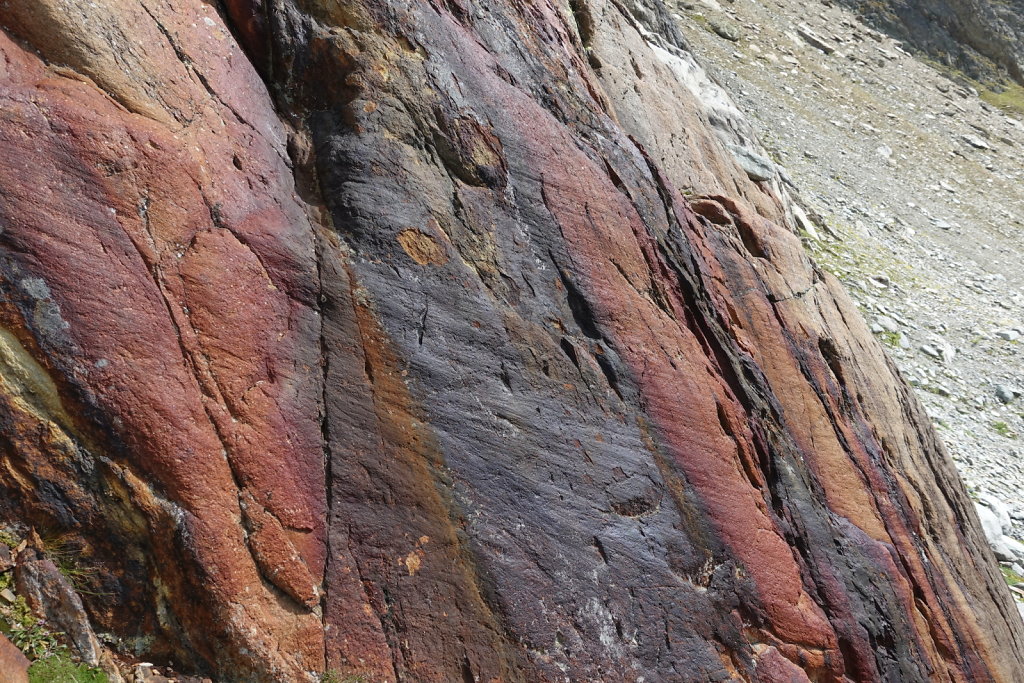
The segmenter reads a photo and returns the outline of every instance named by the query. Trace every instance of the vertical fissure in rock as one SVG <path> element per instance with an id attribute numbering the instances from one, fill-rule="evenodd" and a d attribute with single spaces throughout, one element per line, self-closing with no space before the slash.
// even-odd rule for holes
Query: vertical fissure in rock
<path id="1" fill-rule="evenodd" d="M 327 550 L 323 573 L 320 578 L 321 594 L 321 621 L 326 633 L 328 608 L 327 601 L 327 578 L 330 574 L 333 560 L 330 550 L 330 532 L 334 512 L 332 443 L 328 410 L 329 409 L 328 381 L 330 370 L 330 361 L 325 334 L 325 326 L 330 304 L 323 285 L 323 267 L 324 251 L 321 241 L 323 239 L 314 226 L 314 241 L 316 252 L 316 261 L 318 288 L 317 296 L 319 312 L 318 350 L 321 370 L 320 384 L 320 425 L 324 466 L 326 505 L 325 536 L 323 541 Z M 324 661 L 329 662 L 329 648 L 325 637 Z"/>

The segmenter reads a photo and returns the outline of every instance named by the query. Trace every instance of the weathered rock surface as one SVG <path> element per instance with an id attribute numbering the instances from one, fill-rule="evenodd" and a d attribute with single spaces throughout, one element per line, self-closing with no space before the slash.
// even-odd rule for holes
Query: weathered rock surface
<path id="1" fill-rule="evenodd" d="M 1002 2 L 998 0 L 887 0 L 841 0 L 841 3 L 858 11 L 879 28 L 905 41 L 908 45 L 941 62 L 962 71 L 973 78 L 988 80 L 1007 73 L 1019 82 L 1024 80 L 1024 9 L 1019 2 Z"/>
<path id="2" fill-rule="evenodd" d="M 30 662 L 4 635 L 0 634 L 0 683 L 28 683 L 28 669 Z"/>
<path id="3" fill-rule="evenodd" d="M 87 605 L 95 624 L 217 680 L 312 680 L 326 668 L 381 681 L 521 680 L 1010 681 L 1024 678 L 1024 627 L 993 561 L 976 514 L 926 416 L 834 278 L 815 268 L 790 230 L 777 183 L 748 178 L 684 77 L 686 48 L 658 2 L 351 2 L 228 0 L 224 17 L 202 0 L 15 0 L 0 7 L 0 454 L 0 516 L 79 535 L 97 587 Z"/>
<path id="4" fill-rule="evenodd" d="M 52 561 L 39 557 L 35 550 L 28 549 L 20 553 L 14 575 L 19 595 L 23 596 L 28 606 L 61 633 L 65 634 L 77 656 L 87 663 L 95 666 L 100 663 L 101 646 L 89 623 L 80 597 L 69 580 L 64 577 Z"/>

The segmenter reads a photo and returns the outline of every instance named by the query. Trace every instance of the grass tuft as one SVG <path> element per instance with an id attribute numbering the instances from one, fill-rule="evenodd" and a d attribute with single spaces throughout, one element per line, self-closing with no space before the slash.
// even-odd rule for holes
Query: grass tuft
<path id="1" fill-rule="evenodd" d="M 1012 586 L 1024 583 L 1024 576 L 1022 576 L 1016 572 L 1011 568 L 1007 566 L 1000 566 L 1000 569 L 1008 585 Z"/>
<path id="2" fill-rule="evenodd" d="M 1010 439 L 1016 439 L 1017 435 L 1006 422 L 1000 421 L 991 422 L 991 427 L 995 432 L 1004 437 Z"/>
<path id="3" fill-rule="evenodd" d="M 16 548 L 20 544 L 21 540 L 12 533 L 5 530 L 0 530 L 0 542 L 10 548 Z"/>
<path id="4" fill-rule="evenodd" d="M 28 670 L 29 683 L 108 683 L 109 679 L 105 673 L 98 669 L 82 664 L 74 662 L 66 649 L 53 656 L 34 662 Z"/>
<path id="5" fill-rule="evenodd" d="M 1006 83 L 1002 83 L 997 86 L 990 86 L 983 84 L 978 85 L 979 94 L 982 100 L 1008 113 L 1024 115 L 1024 86 L 1011 81 Z"/>

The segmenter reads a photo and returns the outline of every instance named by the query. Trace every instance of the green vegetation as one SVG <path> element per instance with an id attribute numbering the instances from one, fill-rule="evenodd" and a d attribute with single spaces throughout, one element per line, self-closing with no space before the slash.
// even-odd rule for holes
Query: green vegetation
<path id="1" fill-rule="evenodd" d="M 901 338 L 901 334 L 898 332 L 883 331 L 878 335 L 883 342 L 888 346 L 894 348 L 898 348 Z"/>
<path id="2" fill-rule="evenodd" d="M 77 593 L 81 594 L 98 595 L 95 591 L 91 590 L 92 580 L 97 574 L 97 570 L 93 567 L 83 566 L 82 562 L 83 550 L 72 542 L 67 535 L 43 537 L 43 550 L 46 556 L 51 559 L 62 575 L 69 579 Z"/>
<path id="3" fill-rule="evenodd" d="M 1006 438 L 1012 439 L 1016 439 L 1017 435 L 1009 426 L 1006 422 L 1000 421 L 996 421 L 991 424 L 992 429 L 997 433 Z"/>
<path id="4" fill-rule="evenodd" d="M 43 622 L 35 617 L 22 597 L 18 597 L 14 603 L 0 608 L 0 630 L 25 656 L 34 661 L 29 669 L 29 683 L 108 683 L 107 675 L 95 668 L 74 662 L 67 647 L 59 643 L 58 634 L 47 629 Z M 0 590 L 11 587 L 10 573 L 0 575 Z"/>
<path id="5" fill-rule="evenodd" d="M 1006 112 L 1020 115 L 1024 114 L 1024 86 L 1011 81 L 1006 83 L 1001 83 L 995 86 L 978 83 L 976 87 L 982 100 Z"/>
<path id="6" fill-rule="evenodd" d="M 334 669 L 331 669 L 324 672 L 321 676 L 321 683 L 365 683 L 368 679 L 362 675 L 351 675 L 343 676 Z"/>
<path id="7" fill-rule="evenodd" d="M 29 669 L 29 683 L 108 683 L 108 676 L 98 669 L 73 661 L 65 648 L 57 654 L 34 662 Z"/>
<path id="8" fill-rule="evenodd" d="M 48 630 L 33 614 L 23 598 L 19 597 L 14 603 L 0 610 L 0 631 L 30 659 L 39 659 L 55 653 L 60 647 L 56 635 Z"/>
<path id="9" fill-rule="evenodd" d="M 108 683 L 108 676 L 99 669 L 77 662 L 66 645 L 61 643 L 62 634 L 48 629 L 44 621 L 35 616 L 23 597 L 17 595 L 11 603 L 7 598 L 0 598 L 0 632 L 32 662 L 28 672 L 30 683 Z M 45 551 L 59 569 L 77 587 L 95 572 L 90 569 L 82 569 L 79 564 L 82 551 L 74 547 L 61 536 L 43 541 Z M 0 531 L 0 543 L 15 549 L 22 541 L 8 530 Z M 0 591 L 13 591 L 15 587 L 12 571 L 0 573 Z"/>
<path id="10" fill-rule="evenodd" d="M 943 64 L 935 60 L 924 57 L 919 58 L 958 85 L 972 87 L 977 90 L 980 98 L 987 103 L 1008 113 L 1024 115 L 1024 86 L 1008 78 L 1001 79 L 997 81 L 980 81 L 970 77 L 958 69 Z"/>
<path id="11" fill-rule="evenodd" d="M 848 286 L 878 274 L 887 274 L 895 286 L 922 288 L 935 283 L 923 281 L 919 270 L 909 262 L 894 258 L 892 254 L 882 255 L 854 228 L 837 220 L 833 217 L 821 216 L 825 224 L 824 229 L 838 236 L 834 239 L 804 240 L 813 259 L 822 269 L 832 274 Z M 899 333 L 894 336 L 882 335 L 882 342 L 894 347 L 899 345 Z"/>
<path id="12" fill-rule="evenodd" d="M 709 32 L 714 33 L 710 20 L 703 14 L 698 13 L 690 15 L 690 18 L 699 26 Z"/>
<path id="13" fill-rule="evenodd" d="M 1000 566 L 1000 569 L 1008 585 L 1013 586 L 1019 584 L 1024 583 L 1024 577 L 1017 573 L 1011 568 L 1007 566 Z"/>

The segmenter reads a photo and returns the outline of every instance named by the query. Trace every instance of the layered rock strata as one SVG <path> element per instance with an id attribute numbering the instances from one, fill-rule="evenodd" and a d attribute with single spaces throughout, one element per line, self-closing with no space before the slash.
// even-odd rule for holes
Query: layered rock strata
<path id="1" fill-rule="evenodd" d="M 808 261 L 774 183 L 750 179 L 683 74 L 687 53 L 660 4 L 594 0 L 559 2 L 229 0 L 221 7 L 198 0 L 15 0 L 0 6 L 0 481 L 2 518 L 78 537 L 94 588 L 85 600 L 97 629 L 117 633 L 125 648 L 225 680 L 302 681 L 330 670 L 375 681 L 523 680 L 1012 681 L 1024 677 L 1024 629 L 987 547 L 969 499 L 922 410 L 835 280 Z"/>

